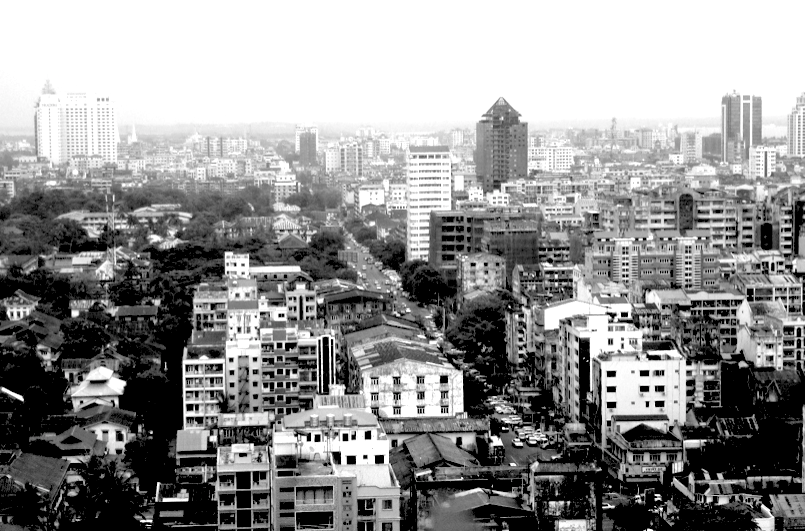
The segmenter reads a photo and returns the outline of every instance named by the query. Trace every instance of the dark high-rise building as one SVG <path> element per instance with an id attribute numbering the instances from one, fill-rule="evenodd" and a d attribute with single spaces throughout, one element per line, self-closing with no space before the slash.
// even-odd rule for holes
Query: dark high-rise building
<path id="1" fill-rule="evenodd" d="M 317 162 L 317 153 L 318 139 L 317 130 L 307 130 L 299 133 L 299 149 L 300 163 L 305 166 L 310 165 L 315 165 Z"/>
<path id="2" fill-rule="evenodd" d="M 723 96 L 721 108 L 722 162 L 734 162 L 748 159 L 749 148 L 762 144 L 762 101 L 760 96 L 742 95 L 734 93 Z"/>
<path id="3" fill-rule="evenodd" d="M 475 160 L 477 176 L 486 193 L 499 188 L 501 182 L 526 177 L 528 173 L 528 131 L 527 122 L 520 123 L 520 115 L 502 96 L 483 116 L 477 124 Z"/>

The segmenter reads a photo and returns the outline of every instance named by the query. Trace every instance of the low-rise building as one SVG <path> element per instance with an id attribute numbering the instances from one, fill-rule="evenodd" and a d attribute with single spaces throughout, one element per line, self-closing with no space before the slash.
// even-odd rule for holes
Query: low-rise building
<path id="1" fill-rule="evenodd" d="M 451 417 L 464 411 L 463 373 L 452 365 L 436 347 L 424 343 L 396 337 L 388 337 L 351 346 L 349 353 L 351 357 L 350 388 L 363 394 L 373 413 L 381 417 L 415 418 L 422 417 Z"/>
<path id="2" fill-rule="evenodd" d="M 642 423 L 627 430 L 612 432 L 609 449 L 603 453 L 604 462 L 609 465 L 608 469 L 614 478 L 625 484 L 660 483 L 665 474 L 675 471 L 674 464 L 680 469 L 684 462 L 683 442 L 672 433 Z"/>
<path id="3" fill-rule="evenodd" d="M 217 467 L 218 475 L 216 485 L 218 500 L 218 529 L 224 530 L 231 529 L 245 530 L 268 529 L 270 525 L 271 502 L 270 497 L 270 465 L 269 450 L 268 446 L 257 446 L 253 444 L 237 444 L 230 446 L 222 446 L 218 448 Z"/>
<path id="4" fill-rule="evenodd" d="M 114 376 L 113 370 L 104 367 L 99 367 L 90 371 L 86 378 L 70 390 L 70 396 L 74 411 L 85 409 L 97 405 L 103 405 L 115 407 L 119 407 L 121 398 L 125 390 L 126 382 Z"/>

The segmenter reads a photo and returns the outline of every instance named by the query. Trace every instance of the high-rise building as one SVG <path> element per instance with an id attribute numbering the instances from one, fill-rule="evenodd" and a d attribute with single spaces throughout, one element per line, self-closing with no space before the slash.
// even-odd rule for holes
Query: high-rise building
<path id="1" fill-rule="evenodd" d="M 297 133 L 299 144 L 299 154 L 301 164 L 306 165 L 315 165 L 317 162 L 318 138 L 317 130 L 315 128 L 312 130 L 308 130 L 301 133 Z"/>
<path id="2" fill-rule="evenodd" d="M 301 140 L 303 135 L 307 134 L 312 135 L 315 140 L 315 146 L 314 148 L 317 152 L 318 148 L 318 127 L 311 125 L 297 125 L 295 133 L 295 152 L 301 154 L 302 150 Z"/>
<path id="3" fill-rule="evenodd" d="M 47 158 L 52 164 L 61 164 L 78 155 L 91 156 L 99 156 L 107 163 L 116 163 L 118 150 L 119 134 L 114 106 L 108 97 L 98 97 L 80 93 L 69 93 L 62 97 L 58 96 L 48 81 L 36 106 L 35 117 L 35 128 L 37 156 Z"/>
<path id="4" fill-rule="evenodd" d="M 749 178 L 754 179 L 770 177 L 774 173 L 776 165 L 776 152 L 775 148 L 766 146 L 754 146 L 749 149 L 749 156 L 748 160 L 749 168 Z"/>
<path id="5" fill-rule="evenodd" d="M 526 177 L 528 172 L 528 123 L 520 123 L 520 115 L 502 96 L 483 116 L 476 129 L 476 149 L 475 153 L 476 173 L 486 193 L 498 188 L 501 182 Z"/>
<path id="6" fill-rule="evenodd" d="M 797 97 L 796 105 L 788 116 L 788 155 L 794 157 L 801 157 L 805 156 L 805 92 L 801 96 Z"/>
<path id="7" fill-rule="evenodd" d="M 680 153 L 682 154 L 684 163 L 693 162 L 698 162 L 702 160 L 702 137 L 699 131 L 682 133 L 680 140 Z"/>
<path id="8" fill-rule="evenodd" d="M 762 140 L 762 100 L 760 96 L 742 95 L 733 92 L 722 97 L 721 111 L 722 157 L 722 162 L 735 162 L 738 155 L 743 161 L 749 156 L 749 148 L 761 144 Z"/>
<path id="9" fill-rule="evenodd" d="M 451 162 L 449 149 L 445 146 L 436 146 L 420 147 L 410 146 L 407 155 L 407 178 L 408 194 L 406 251 L 408 260 L 420 259 L 428 261 L 430 236 L 430 212 L 436 210 L 449 210 L 451 206 Z"/>
<path id="10" fill-rule="evenodd" d="M 340 157 L 340 171 L 346 172 L 358 177 L 363 177 L 363 146 L 356 142 L 352 142 L 352 143 L 341 145 L 339 149 Z"/>

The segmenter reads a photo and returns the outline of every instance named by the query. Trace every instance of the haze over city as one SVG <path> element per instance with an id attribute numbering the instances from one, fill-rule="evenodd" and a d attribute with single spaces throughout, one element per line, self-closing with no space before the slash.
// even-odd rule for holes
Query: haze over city
<path id="1" fill-rule="evenodd" d="M 606 126 L 613 115 L 624 125 L 650 125 L 659 121 L 717 127 L 721 95 L 733 91 L 763 95 L 766 123 L 787 114 L 805 84 L 788 51 L 798 48 L 797 33 L 780 27 L 784 20 L 797 20 L 804 9 L 796 2 L 771 2 L 750 15 L 727 2 L 679 2 L 661 11 L 646 11 L 644 2 L 497 3 L 421 2 L 388 5 L 367 2 L 235 3 L 225 9 L 208 10 L 187 2 L 142 2 L 120 14 L 97 2 L 17 4 L 4 5 L 6 43 L 15 43 L 16 53 L 6 53 L 0 87 L 0 132 L 32 133 L 32 110 L 47 78 L 59 93 L 86 92 L 110 96 L 115 102 L 120 124 L 154 125 L 283 122 L 349 123 L 442 126 L 471 124 L 497 98 L 504 95 L 532 126 Z"/>

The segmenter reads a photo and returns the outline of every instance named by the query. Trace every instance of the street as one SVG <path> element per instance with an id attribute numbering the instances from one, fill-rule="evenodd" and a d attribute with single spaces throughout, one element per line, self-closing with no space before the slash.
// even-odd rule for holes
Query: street
<path id="1" fill-rule="evenodd" d="M 558 453 L 554 450 L 550 449 L 544 450 L 539 447 L 531 447 L 526 444 L 521 448 L 516 448 L 512 446 L 511 442 L 515 435 L 512 431 L 500 433 L 501 439 L 504 445 L 506 453 L 504 463 L 515 463 L 520 466 L 527 466 L 529 462 L 532 462 L 536 460 L 549 461 L 550 457 Z"/>
<path id="2" fill-rule="evenodd" d="M 358 284 L 363 286 L 366 290 L 380 291 L 384 292 L 388 290 L 390 296 L 393 287 L 385 284 L 387 277 L 374 264 L 375 258 L 369 253 L 364 253 L 361 249 L 359 244 L 352 243 L 348 236 L 345 240 L 345 249 L 349 251 L 356 251 L 358 254 L 358 260 L 357 264 L 349 264 L 358 271 L 366 275 L 366 279 L 359 279 Z M 400 290 L 397 290 L 397 294 L 393 295 L 395 310 L 400 312 L 403 317 L 413 321 L 418 316 L 424 318 L 430 311 L 426 308 L 421 308 L 414 302 L 412 302 L 401 295 Z M 406 308 L 410 309 L 411 313 L 406 313 Z M 365 259 L 369 256 L 369 262 Z M 364 264 L 366 267 L 365 271 L 363 268 Z"/>

